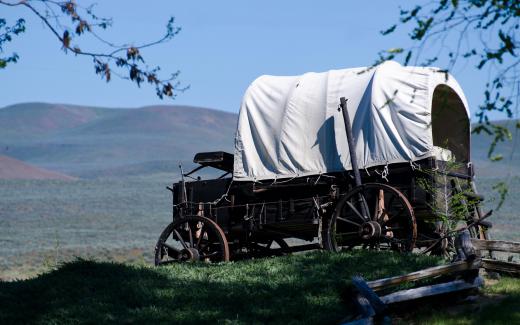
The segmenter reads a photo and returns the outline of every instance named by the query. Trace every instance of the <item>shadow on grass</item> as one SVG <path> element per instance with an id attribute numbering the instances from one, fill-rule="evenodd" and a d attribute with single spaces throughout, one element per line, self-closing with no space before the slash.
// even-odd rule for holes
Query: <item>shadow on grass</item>
<path id="1" fill-rule="evenodd" d="M 431 257 L 360 251 L 351 253 L 334 254 L 319 252 L 282 257 L 213 265 L 201 264 L 181 264 L 160 268 L 88 261 L 81 260 L 66 264 L 57 270 L 30 280 L 15 282 L 0 282 L 0 323 L 210 323 L 223 322 L 250 323 L 336 323 L 350 312 L 341 298 L 341 294 L 352 275 L 359 274 L 371 279 L 405 273 L 439 263 Z"/>

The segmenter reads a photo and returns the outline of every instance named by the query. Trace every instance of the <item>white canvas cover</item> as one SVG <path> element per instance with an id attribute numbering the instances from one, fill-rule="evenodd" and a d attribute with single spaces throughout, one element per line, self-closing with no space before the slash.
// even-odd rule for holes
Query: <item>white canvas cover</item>
<path id="1" fill-rule="evenodd" d="M 321 73 L 307 73 L 300 76 L 261 76 L 252 83 L 243 97 L 235 140 L 234 165 L 233 179 L 239 181 L 249 181 L 290 178 L 352 169 L 343 118 L 338 109 L 340 96 L 348 99 L 348 110 L 351 120 L 359 168 L 418 160 L 435 155 L 431 126 L 432 95 L 437 85 L 447 85 L 460 97 L 469 117 L 468 105 L 461 88 L 452 76 L 435 68 L 413 67 L 404 67 L 397 63 L 390 61 L 368 71 L 364 68 L 333 70 Z"/>

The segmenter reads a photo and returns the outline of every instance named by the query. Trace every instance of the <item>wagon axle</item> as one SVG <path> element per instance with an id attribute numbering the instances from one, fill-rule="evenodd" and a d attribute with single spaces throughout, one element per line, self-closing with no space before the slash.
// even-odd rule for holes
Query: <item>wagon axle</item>
<path id="1" fill-rule="evenodd" d="M 382 232 L 381 226 L 378 222 L 374 221 L 368 221 L 361 225 L 359 232 L 360 237 L 365 240 L 367 240 L 380 237 Z"/>
<path id="2" fill-rule="evenodd" d="M 185 249 L 180 252 L 180 257 L 179 259 L 183 261 L 199 261 L 200 259 L 200 255 L 198 250 L 190 247 L 190 248 Z"/>

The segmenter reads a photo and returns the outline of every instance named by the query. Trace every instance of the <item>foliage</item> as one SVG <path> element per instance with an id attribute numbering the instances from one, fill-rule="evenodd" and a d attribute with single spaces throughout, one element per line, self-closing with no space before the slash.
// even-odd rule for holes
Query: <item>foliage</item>
<path id="1" fill-rule="evenodd" d="M 497 206 L 497 210 L 501 208 L 503 205 L 507 196 L 508 192 L 508 187 L 506 183 L 504 182 L 499 182 L 493 186 L 493 190 L 495 190 L 499 195 L 499 200 Z"/>
<path id="2" fill-rule="evenodd" d="M 417 185 L 424 191 L 432 197 L 431 203 L 427 203 L 429 207 L 436 217 L 446 225 L 448 230 L 453 229 L 459 221 L 471 220 L 472 208 L 478 204 L 478 199 L 472 199 L 475 193 L 472 188 L 467 186 L 461 186 L 458 189 L 455 184 L 456 180 L 452 177 L 448 176 L 449 173 L 457 171 L 462 165 L 454 160 L 444 162 L 446 164 L 439 164 L 439 168 L 434 170 L 425 168 L 421 169 L 423 176 L 417 179 Z"/>
<path id="3" fill-rule="evenodd" d="M 23 6 L 38 18 L 52 33 L 56 37 L 64 53 L 72 53 L 77 56 L 86 56 L 92 59 L 95 71 L 103 79 L 109 82 L 113 75 L 132 82 L 140 87 L 142 83 L 147 83 L 154 87 L 157 95 L 160 99 L 167 97 L 175 98 L 177 93 L 188 89 L 178 81 L 179 71 L 176 72 L 165 78 L 159 75 L 160 67 L 148 67 L 141 51 L 146 48 L 170 41 L 180 32 L 181 28 L 176 26 L 173 16 L 168 21 L 164 35 L 158 39 L 141 45 L 123 44 L 117 44 L 104 39 L 100 36 L 99 32 L 110 27 L 112 23 L 111 19 L 98 16 L 94 10 L 94 6 L 83 7 L 73 0 L 60 1 L 48 0 L 22 0 L 16 1 L 0 0 L 0 6 L 9 7 Z M 19 19 L 13 27 L 5 27 L 5 19 L 0 18 L 0 55 L 2 51 L 2 44 L 12 40 L 13 35 L 17 35 L 25 31 L 25 19 Z M 104 47 L 104 50 L 92 49 L 85 49 L 80 46 L 82 40 L 87 35 L 96 40 L 99 47 Z M 9 63 L 15 63 L 19 58 L 17 54 L 13 54 L 5 58 L 0 58 L 0 69 L 5 67 Z"/>
<path id="4" fill-rule="evenodd" d="M 398 28 L 406 28 L 414 45 L 407 48 L 395 48 L 380 52 L 374 66 L 400 56 L 404 58 L 404 64 L 407 65 L 412 62 L 424 66 L 428 66 L 443 59 L 448 61 L 444 71 L 451 71 L 457 64 L 461 65 L 472 62 L 477 70 L 486 69 L 489 76 L 483 102 L 477 114 L 479 124 L 472 131 L 478 133 L 484 132 L 495 137 L 488 153 L 489 157 L 495 160 L 501 160 L 500 155 L 493 155 L 497 144 L 511 138 L 509 131 L 489 121 L 489 112 L 500 112 L 509 118 L 513 117 L 514 109 L 518 107 L 518 99 L 520 95 L 520 59 L 517 54 L 520 43 L 518 36 L 520 9 L 520 2 L 513 0 L 440 0 L 425 2 L 412 8 L 401 10 L 399 22 L 381 33 L 385 35 L 395 33 Z M 423 55 L 423 50 L 428 46 L 428 53 L 435 53 L 430 56 Z"/>
<path id="5" fill-rule="evenodd" d="M 18 19 L 16 23 L 12 26 L 8 26 L 6 20 L 0 17 L 0 55 L 2 55 L 4 51 L 3 48 L 4 44 L 12 41 L 13 36 L 19 35 L 25 31 L 25 19 Z M 16 63 L 19 57 L 16 53 L 12 53 L 6 57 L 0 57 L 0 69 L 4 69 L 9 63 Z"/>

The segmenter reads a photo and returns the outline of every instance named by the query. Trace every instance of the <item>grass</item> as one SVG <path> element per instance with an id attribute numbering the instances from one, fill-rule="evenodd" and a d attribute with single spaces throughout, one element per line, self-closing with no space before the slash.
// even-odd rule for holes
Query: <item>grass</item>
<path id="1" fill-rule="evenodd" d="M 455 324 L 459 325 L 466 324 L 520 324 L 520 279 L 510 278 L 505 277 L 496 283 L 485 287 L 484 291 L 485 297 L 477 304 L 472 304 L 467 306 L 446 308 L 441 312 L 437 309 L 433 310 L 427 306 L 417 310 L 412 319 L 410 315 L 400 322 L 406 324 L 431 324 L 446 325 Z"/>
<path id="2" fill-rule="evenodd" d="M 29 280 L 10 282 L 0 282 L 0 324 L 36 323 L 41 324 L 84 323 L 233 323 L 243 324 L 266 323 L 281 323 L 335 324 L 351 312 L 342 298 L 342 294 L 351 276 L 359 273 L 368 279 L 384 277 L 409 272 L 440 263 L 437 259 L 425 256 L 359 251 L 352 253 L 335 254 L 323 252 L 316 252 L 269 259 L 263 259 L 213 265 L 203 264 L 181 264 L 158 268 L 142 265 L 131 265 L 81 260 L 65 264 L 58 269 Z"/>
<path id="3" fill-rule="evenodd" d="M 333 324 L 354 313 L 344 296 L 352 275 L 361 275 L 368 280 L 402 274 L 439 264 L 439 259 L 421 255 L 403 255 L 385 252 L 373 252 L 360 250 L 346 253 L 331 253 L 320 251 L 283 257 L 217 264 L 187 263 L 155 268 L 145 264 L 126 264 L 82 260 L 66 263 L 55 270 L 31 279 L 9 282 L 0 282 L 0 324 L 97 324 L 118 323 L 160 324 L 164 323 L 185 324 L 215 323 L 236 324 Z M 423 304 L 404 314 L 392 314 L 395 323 L 412 324 L 520 324 L 520 279 L 504 278 L 497 283 L 484 289 L 485 296 L 475 303 L 455 306 L 445 303 L 439 305 Z"/>
<path id="4" fill-rule="evenodd" d="M 76 256 L 88 258 L 93 256 L 107 260 L 131 262 L 141 258 L 151 264 L 154 246 L 160 233 L 171 219 L 171 193 L 164 188 L 172 181 L 174 174 L 160 174 L 122 178 L 110 178 L 70 182 L 60 181 L 46 181 L 0 180 L 0 280 L 31 277 L 44 270 L 49 261 L 59 262 L 72 260 Z M 517 240 L 520 229 L 520 219 L 516 217 L 520 200 L 520 183 L 513 179 L 510 186 L 509 199 L 500 211 L 495 211 L 490 220 L 494 225 L 490 232 L 493 239 Z M 491 188 L 498 180 L 480 180 L 478 184 L 489 200 L 485 212 L 497 205 L 487 193 L 492 192 Z M 134 256 L 137 251 L 142 252 L 140 257 Z M 123 257 L 129 251 L 128 258 Z"/>
<path id="5" fill-rule="evenodd" d="M 15 277 L 29 277 L 41 270 L 45 259 L 58 256 L 59 261 L 69 260 L 76 256 L 87 258 L 91 256 L 105 256 L 109 259 L 116 260 L 111 252 L 116 252 L 140 250 L 145 260 L 150 261 L 156 241 L 163 228 L 171 221 L 171 193 L 164 188 L 170 183 L 171 175 L 160 174 L 152 177 L 135 177 L 124 179 L 82 180 L 73 182 L 59 181 L 36 181 L 0 180 L 0 279 L 11 279 Z"/>

